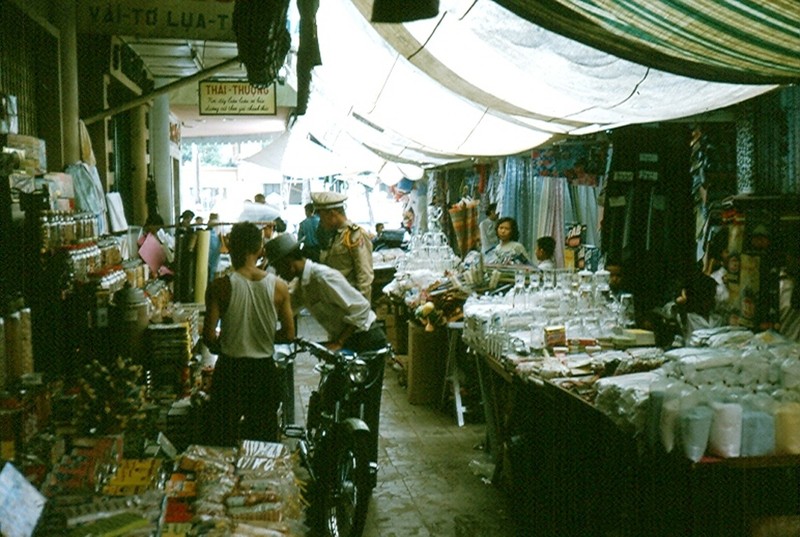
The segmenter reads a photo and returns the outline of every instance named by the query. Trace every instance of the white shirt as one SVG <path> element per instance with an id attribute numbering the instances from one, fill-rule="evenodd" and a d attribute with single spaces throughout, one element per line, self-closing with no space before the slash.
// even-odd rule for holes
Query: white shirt
<path id="1" fill-rule="evenodd" d="M 727 271 L 724 267 L 720 267 L 709 275 L 717 282 L 716 295 L 716 303 L 718 307 L 727 307 L 730 295 L 724 279 Z"/>
<path id="2" fill-rule="evenodd" d="M 556 268 L 552 259 L 547 259 L 540 262 L 539 262 L 537 266 L 539 270 L 553 270 Z"/>
<path id="3" fill-rule="evenodd" d="M 527 251 L 521 243 L 514 241 L 509 241 L 505 243 L 499 243 L 486 253 L 486 263 L 491 264 L 499 264 L 506 265 L 510 264 L 531 263 Z"/>
<path id="4" fill-rule="evenodd" d="M 377 317 L 366 298 L 348 282 L 338 270 L 306 259 L 305 266 L 299 281 L 299 287 L 293 291 L 293 301 L 308 309 L 317 322 L 325 329 L 330 339 L 338 337 L 348 325 L 355 326 L 358 333 L 368 330 Z"/>

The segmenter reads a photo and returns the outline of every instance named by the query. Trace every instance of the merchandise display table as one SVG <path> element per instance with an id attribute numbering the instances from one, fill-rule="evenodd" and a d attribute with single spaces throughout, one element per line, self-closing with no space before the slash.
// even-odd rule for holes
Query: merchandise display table
<path id="1" fill-rule="evenodd" d="M 476 353 L 486 414 L 488 446 L 497 464 L 495 478 L 509 493 L 512 511 L 520 529 L 534 527 L 540 535 L 721 536 L 751 535 L 751 528 L 763 517 L 800 514 L 800 455 L 730 458 L 726 459 L 706 457 L 695 463 L 674 451 L 669 454 L 644 450 L 630 431 L 625 430 L 571 387 L 572 379 L 521 378 L 508 370 L 502 361 L 485 353 Z"/>
<path id="2" fill-rule="evenodd" d="M 286 537 L 305 535 L 308 530 L 304 523 L 304 500 L 295 468 L 296 460 L 285 444 L 247 440 L 241 441 L 237 447 L 219 447 L 192 445 L 181 453 L 173 452 L 172 446 L 164 438 L 160 439 L 161 455 L 141 458 L 123 458 L 123 434 L 83 440 L 57 462 L 38 493 L 8 462 L 0 478 L 0 491 L 26 491 L 24 497 L 12 492 L 5 498 L 0 515 L 16 511 L 24 515 L 3 531 L 3 535 L 32 535 L 21 531 L 22 525 L 36 524 L 36 536 L 67 535 L 112 535 L 184 537 L 190 535 L 272 535 Z"/>

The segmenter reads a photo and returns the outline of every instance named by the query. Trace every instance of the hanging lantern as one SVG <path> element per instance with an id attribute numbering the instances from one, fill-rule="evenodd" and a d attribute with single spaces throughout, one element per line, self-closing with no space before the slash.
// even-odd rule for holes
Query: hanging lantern
<path id="1" fill-rule="evenodd" d="M 287 25 L 287 19 L 289 0 L 236 0 L 233 13 L 233 28 L 236 35 L 239 57 L 246 69 L 248 80 L 253 87 L 264 88 L 270 86 L 276 79 L 290 49 L 291 40 Z"/>

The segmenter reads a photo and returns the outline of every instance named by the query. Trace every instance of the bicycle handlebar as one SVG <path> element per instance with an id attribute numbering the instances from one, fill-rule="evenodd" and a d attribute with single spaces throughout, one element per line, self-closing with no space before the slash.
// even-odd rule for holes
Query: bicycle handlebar
<path id="1" fill-rule="evenodd" d="M 295 341 L 296 345 L 300 348 L 308 351 L 315 356 L 326 361 L 334 361 L 340 353 L 337 351 L 332 351 L 320 343 L 302 338 L 297 338 Z"/>
<path id="2" fill-rule="evenodd" d="M 350 353 L 343 353 L 342 350 L 334 351 L 329 349 L 319 342 L 312 341 L 302 338 L 297 338 L 294 343 L 300 348 L 306 350 L 316 357 L 332 363 L 339 357 Z M 380 349 L 360 352 L 355 355 L 362 357 L 374 356 L 391 353 L 391 346 L 387 346 Z"/>

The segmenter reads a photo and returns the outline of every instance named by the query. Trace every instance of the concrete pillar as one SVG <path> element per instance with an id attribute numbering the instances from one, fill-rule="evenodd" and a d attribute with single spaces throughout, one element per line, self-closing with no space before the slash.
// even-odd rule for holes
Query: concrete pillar
<path id="1" fill-rule="evenodd" d="M 131 110 L 131 182 L 133 221 L 129 224 L 143 225 L 147 215 L 146 198 L 146 187 L 148 175 L 148 155 L 147 142 L 149 135 L 146 122 L 148 107 L 143 104 Z"/>
<path id="2" fill-rule="evenodd" d="M 156 187 L 159 214 L 164 218 L 165 222 L 174 222 L 177 216 L 173 214 L 174 201 L 173 176 L 171 146 L 169 135 L 169 95 L 161 95 L 154 99 L 151 111 L 150 132 L 152 159 L 152 171 Z"/>
<path id="3" fill-rule="evenodd" d="M 61 116 L 63 148 L 63 162 L 61 168 L 80 160 L 79 115 L 78 70 L 77 58 L 76 11 L 75 0 L 60 0 L 52 3 L 60 33 L 61 100 Z"/>

